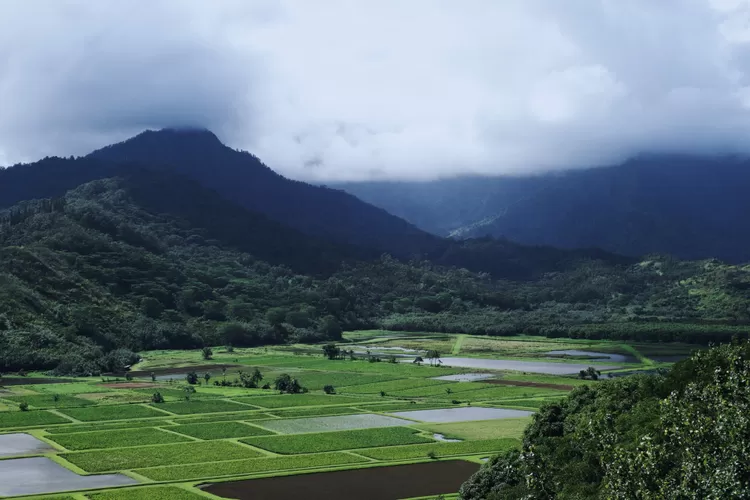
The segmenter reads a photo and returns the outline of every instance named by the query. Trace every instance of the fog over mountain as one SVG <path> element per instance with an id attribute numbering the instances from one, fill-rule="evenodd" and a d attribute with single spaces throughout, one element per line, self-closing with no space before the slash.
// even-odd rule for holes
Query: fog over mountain
<path id="1" fill-rule="evenodd" d="M 169 0 L 122 2 L 91 0 L 11 0 L 0 3 L 0 163 L 7 164 L 54 154 L 82 154 L 147 129 L 178 125 L 208 127 L 232 147 L 250 150 L 279 172 L 294 178 L 321 181 L 371 179 L 426 179 L 472 173 L 491 174 L 528 173 L 614 163 L 641 152 L 746 153 L 750 147 L 750 3 L 746 0 L 568 0 L 466 0 L 354 1 L 342 0 L 224 0 L 220 2 Z"/>

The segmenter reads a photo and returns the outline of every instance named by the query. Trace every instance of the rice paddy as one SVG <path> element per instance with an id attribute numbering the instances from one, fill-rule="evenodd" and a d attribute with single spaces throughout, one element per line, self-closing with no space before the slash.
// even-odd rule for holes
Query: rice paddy
<path id="1" fill-rule="evenodd" d="M 441 334 L 398 334 L 372 331 L 349 335 L 360 350 L 379 347 L 384 353 L 438 348 L 454 357 L 478 360 L 476 366 L 488 366 L 501 354 L 518 363 L 540 362 L 561 367 L 553 373 L 540 374 L 477 368 L 450 368 L 417 364 L 325 359 L 317 346 L 240 349 L 230 354 L 216 348 L 216 361 L 205 362 L 197 351 L 166 351 L 142 353 L 144 361 L 134 368 L 134 380 L 91 378 L 67 379 L 20 377 L 2 378 L 0 392 L 0 496 L 35 495 L 34 499 L 63 500 L 196 500 L 226 491 L 245 499 L 244 483 L 235 480 L 253 479 L 260 496 L 280 494 L 291 486 L 307 488 L 338 478 L 345 482 L 359 478 L 396 478 L 406 473 L 405 463 L 435 472 L 436 464 L 446 464 L 445 474 L 453 479 L 440 490 L 448 498 L 476 467 L 477 459 L 520 447 L 520 438 L 533 410 L 565 396 L 574 386 L 596 383 L 557 373 L 569 372 L 576 363 L 566 359 L 546 360 L 543 353 L 567 349 L 588 350 L 585 341 L 568 342 L 523 338 L 513 340 Z M 249 373 L 257 367 L 272 388 L 276 377 L 286 372 L 308 390 L 299 394 L 282 394 L 276 390 L 225 385 L 241 369 Z M 183 374 L 193 370 L 214 375 L 189 387 Z M 599 352 L 631 352 L 597 341 L 590 349 Z M 414 488 L 428 498 L 440 494 L 425 487 L 416 474 Z M 212 482 L 205 492 L 195 486 Z M 154 402 L 157 391 L 165 401 Z M 439 442 L 439 435 L 454 442 Z M 224 378 L 221 367 L 228 367 Z"/>

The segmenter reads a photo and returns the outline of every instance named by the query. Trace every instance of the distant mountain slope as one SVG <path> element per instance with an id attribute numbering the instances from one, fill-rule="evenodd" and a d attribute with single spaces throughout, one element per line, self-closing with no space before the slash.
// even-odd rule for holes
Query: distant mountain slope
<path id="1" fill-rule="evenodd" d="M 465 178 L 424 183 L 353 183 L 339 186 L 355 195 L 436 234 L 462 238 L 489 235 L 508 238 L 521 243 L 547 245 L 565 248 L 599 247 L 612 252 L 633 256 L 651 253 L 668 253 L 682 258 L 695 259 L 714 257 L 733 262 L 750 261 L 750 159 L 734 157 L 711 158 L 680 156 L 652 156 L 635 159 L 618 166 L 566 172 L 562 174 L 522 178 Z"/>
<path id="2" fill-rule="evenodd" d="M 190 177 L 215 190 L 224 197 L 249 209 L 263 213 L 276 220 L 306 233 L 392 253 L 401 256 L 429 252 L 442 245 L 440 240 L 382 209 L 372 206 L 345 192 L 287 179 L 267 167 L 256 157 L 249 153 L 236 151 L 222 144 L 213 133 L 201 130 L 166 130 L 148 131 L 126 141 L 99 150 L 91 154 L 89 158 L 124 163 L 139 163 L 153 168 L 163 166 Z"/>

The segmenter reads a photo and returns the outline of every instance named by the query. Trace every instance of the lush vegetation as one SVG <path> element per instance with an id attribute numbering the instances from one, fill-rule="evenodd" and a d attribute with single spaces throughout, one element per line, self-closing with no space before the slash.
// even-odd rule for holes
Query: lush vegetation
<path id="1" fill-rule="evenodd" d="M 475 499 L 557 498 L 561 499 L 610 498 L 622 499 L 673 498 L 744 498 L 750 495 L 747 456 L 750 440 L 748 418 L 750 399 L 750 343 L 739 343 L 697 352 L 691 359 L 681 362 L 665 375 L 638 375 L 578 388 L 561 401 L 542 406 L 524 433 L 522 449 L 497 456 L 462 488 L 461 497 L 466 500 Z"/>
<path id="2" fill-rule="evenodd" d="M 62 434 L 50 438 L 55 442 L 72 451 L 123 447 L 187 442 L 191 439 L 172 433 L 153 428 L 142 428 L 140 429 L 110 430 L 95 432 L 86 432 Z"/>
<path id="3" fill-rule="evenodd" d="M 235 421 L 224 422 L 217 426 L 215 421 L 204 423 L 184 424 L 174 427 L 170 430 L 189 436 L 205 440 L 248 437 L 252 436 L 272 434 L 270 432 L 261 428 Z"/>
<path id="4" fill-rule="evenodd" d="M 358 247 L 300 232 L 235 204 L 233 199 L 171 172 L 119 166 L 88 158 L 75 160 L 47 159 L 36 165 L 20 166 L 1 172 L 6 182 L 0 192 L 0 243 L 0 371 L 14 372 L 20 369 L 52 369 L 61 374 L 94 374 L 120 371 L 138 361 L 137 351 L 162 348 L 197 349 L 209 346 L 252 346 L 340 339 L 342 330 L 373 328 L 511 336 L 525 333 L 555 337 L 703 343 L 745 334 L 750 318 L 750 268 L 713 261 L 687 262 L 654 255 L 640 262 L 599 252 L 572 252 L 485 239 L 457 243 L 435 238 L 403 225 L 402 230 L 411 234 L 391 257 Z M 71 173 L 65 182 L 51 183 L 43 175 L 55 171 Z M 148 151 L 161 158 L 147 134 Z M 111 150 L 98 156 L 112 159 L 120 154 Z"/>

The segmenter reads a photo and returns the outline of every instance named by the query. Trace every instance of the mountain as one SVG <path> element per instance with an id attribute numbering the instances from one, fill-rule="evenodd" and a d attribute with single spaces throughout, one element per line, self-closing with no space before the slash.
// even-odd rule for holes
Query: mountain
<path id="1" fill-rule="evenodd" d="M 168 170 L 102 164 L 112 177 L 90 181 L 52 198 L 25 200 L 0 212 L 0 371 L 54 368 L 57 373 L 97 373 L 131 364 L 137 350 L 160 348 L 193 348 L 208 345 L 252 346 L 285 342 L 310 342 L 337 338 L 342 330 L 381 328 L 404 331 L 446 331 L 471 334 L 514 335 L 524 333 L 570 337 L 707 342 L 745 333 L 750 317 L 750 267 L 732 266 L 717 261 L 685 262 L 656 257 L 643 261 L 619 260 L 606 253 L 565 251 L 483 239 L 451 244 L 441 260 L 468 262 L 506 274 L 504 279 L 423 260 L 402 260 L 310 236 L 236 204 L 197 182 Z M 62 181 L 66 171 L 76 172 L 93 166 L 91 158 L 52 160 Z M 18 167 L 23 172 L 36 172 L 33 165 Z"/>
<path id="2" fill-rule="evenodd" d="M 147 131 L 121 143 L 112 145 L 91 153 L 88 158 L 124 164 L 140 164 L 152 168 L 163 167 L 187 176 L 216 191 L 222 196 L 248 209 L 262 213 L 284 224 L 309 234 L 407 257 L 411 255 L 434 251 L 444 244 L 439 239 L 388 213 L 342 191 L 291 180 L 276 173 L 251 154 L 234 150 L 222 144 L 214 134 L 205 130 L 166 129 L 158 131 Z"/>
<path id="3" fill-rule="evenodd" d="M 147 131 L 127 141 L 104 148 L 85 157 L 72 159 L 52 158 L 0 170 L 0 208 L 8 207 L 22 200 L 57 197 L 85 182 L 116 176 L 131 170 L 159 171 L 182 182 L 189 178 L 199 187 L 212 189 L 216 196 L 275 221 L 279 229 L 275 232 L 268 230 L 269 238 L 263 245 L 259 243 L 252 251 L 283 256 L 290 248 L 287 228 L 299 231 L 311 237 L 329 263 L 337 261 L 334 257 L 367 259 L 385 252 L 402 259 L 416 258 L 429 260 L 437 264 L 461 267 L 477 272 L 487 272 L 498 278 L 527 279 L 549 272 L 568 269 L 585 260 L 605 260 L 614 265 L 634 261 L 594 249 L 559 250 L 547 247 L 527 247 L 505 240 L 483 239 L 458 242 L 427 233 L 398 218 L 341 191 L 289 180 L 275 173 L 250 154 L 233 150 L 223 145 L 214 134 L 204 130 L 167 129 L 160 131 Z M 192 215 L 218 224 L 225 218 L 215 216 L 210 208 L 194 209 L 190 195 L 180 200 L 183 210 L 192 209 Z M 312 257 L 305 271 L 331 269 L 320 264 L 318 257 Z M 269 257 L 271 262 L 290 265 L 292 261 Z M 168 184 L 163 182 L 158 189 L 169 193 Z M 294 265 L 297 270 L 304 262 L 297 261 Z"/>
<path id="4" fill-rule="evenodd" d="M 670 254 L 687 259 L 717 258 L 732 262 L 750 261 L 750 233 L 746 214 L 750 214 L 750 159 L 739 157 L 654 156 L 638 157 L 620 165 L 530 177 L 464 178 L 415 183 L 349 183 L 338 186 L 368 202 L 381 207 L 435 234 L 460 238 L 489 235 L 531 245 L 547 245 L 563 248 L 581 248 L 596 247 L 619 254 L 636 256 L 654 253 Z"/>

